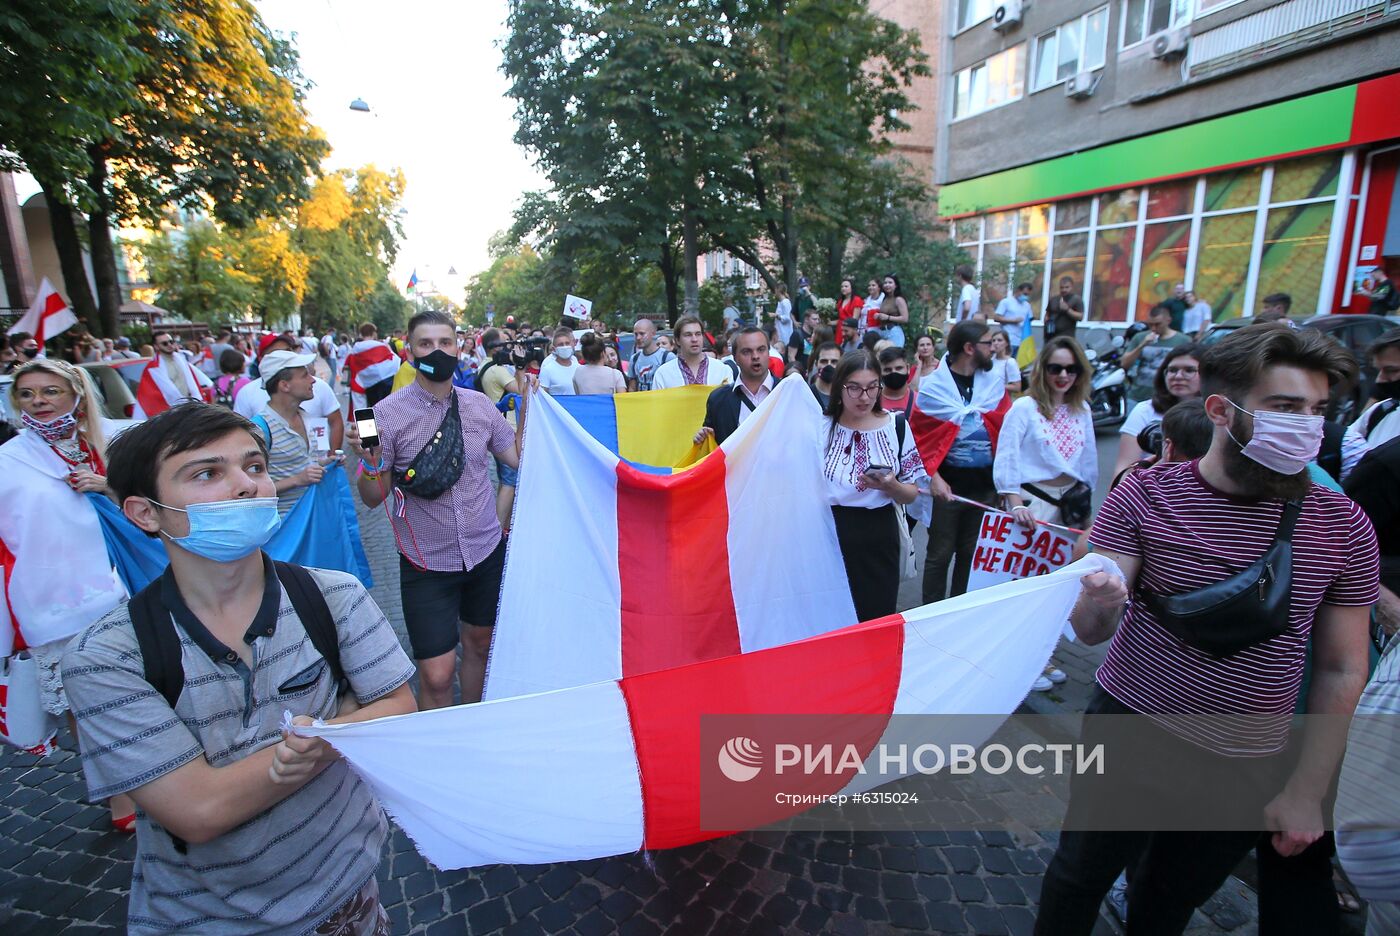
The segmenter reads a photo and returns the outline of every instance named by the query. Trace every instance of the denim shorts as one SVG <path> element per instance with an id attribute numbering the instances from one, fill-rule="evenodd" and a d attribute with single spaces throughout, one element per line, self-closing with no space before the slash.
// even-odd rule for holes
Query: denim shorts
<path id="1" fill-rule="evenodd" d="M 496 466 L 498 478 L 502 486 L 506 486 L 513 487 L 517 486 L 518 476 L 518 470 L 510 467 L 501 462 L 496 461 Z"/>

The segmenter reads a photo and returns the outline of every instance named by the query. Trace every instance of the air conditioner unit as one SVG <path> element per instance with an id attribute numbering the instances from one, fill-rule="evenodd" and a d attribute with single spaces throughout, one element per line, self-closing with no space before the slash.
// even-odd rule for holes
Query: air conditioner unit
<path id="1" fill-rule="evenodd" d="M 1004 31 L 1017 26 L 1021 23 L 1023 11 L 1023 0 L 1006 0 L 1006 2 L 999 4 L 993 13 L 991 22 L 994 30 Z"/>
<path id="2" fill-rule="evenodd" d="M 1063 83 L 1066 97 L 1074 99 L 1084 99 L 1092 96 L 1096 89 L 1099 75 L 1093 71 L 1082 71 L 1071 76 Z"/>
<path id="3" fill-rule="evenodd" d="M 1172 59 L 1185 55 L 1192 37 L 1188 27 L 1181 27 L 1160 34 L 1152 40 L 1151 51 L 1152 56 L 1157 59 Z"/>

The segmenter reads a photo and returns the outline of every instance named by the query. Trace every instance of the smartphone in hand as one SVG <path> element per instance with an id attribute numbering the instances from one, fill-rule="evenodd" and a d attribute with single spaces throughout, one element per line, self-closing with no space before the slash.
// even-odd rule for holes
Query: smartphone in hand
<path id="1" fill-rule="evenodd" d="M 360 443 L 363 448 L 367 449 L 378 448 L 379 442 L 374 417 L 374 412 L 372 408 L 355 409 L 355 420 L 360 436 Z"/>

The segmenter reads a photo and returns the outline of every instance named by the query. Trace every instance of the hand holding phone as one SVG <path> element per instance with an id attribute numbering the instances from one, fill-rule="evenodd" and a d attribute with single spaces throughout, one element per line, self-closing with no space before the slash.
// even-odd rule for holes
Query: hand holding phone
<path id="1" fill-rule="evenodd" d="M 369 408 L 355 409 L 355 418 L 354 422 L 359 438 L 360 447 L 365 450 L 377 448 L 379 444 L 373 409 Z"/>

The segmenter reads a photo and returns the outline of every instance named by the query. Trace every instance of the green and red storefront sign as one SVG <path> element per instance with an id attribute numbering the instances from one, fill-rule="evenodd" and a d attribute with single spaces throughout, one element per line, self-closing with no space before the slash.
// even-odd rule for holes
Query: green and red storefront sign
<path id="1" fill-rule="evenodd" d="M 1045 239 L 1044 295 L 1049 295 L 1049 279 L 1063 273 L 1083 281 L 1095 319 L 1116 323 L 1140 317 L 1170 290 L 1170 281 L 1197 280 L 1215 294 L 1204 298 L 1224 317 L 1253 312 L 1269 291 L 1294 291 L 1297 311 L 1364 311 L 1365 299 L 1352 298 L 1351 284 L 1369 269 L 1400 253 L 1400 198 L 1395 195 L 1400 154 L 1400 72 L 1285 101 L 942 186 L 938 194 L 939 213 L 959 231 L 976 228 L 976 252 L 986 280 L 986 256 L 1022 255 L 1032 213 L 1050 214 L 1046 207 L 1060 205 Z M 1138 221 L 1114 225 L 1112 219 L 1138 191 L 1144 193 Z M 1091 196 L 1097 196 L 1091 229 L 1079 235 L 1065 218 L 1085 211 Z M 1227 190 L 1255 186 L 1268 173 L 1257 209 Z M 1009 247 L 991 242 L 1009 215 L 1020 215 Z M 1183 202 L 1173 222 L 1159 205 L 1174 188 Z"/>

